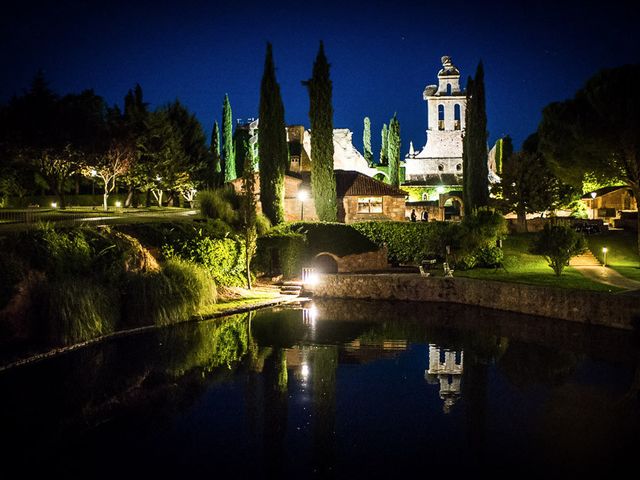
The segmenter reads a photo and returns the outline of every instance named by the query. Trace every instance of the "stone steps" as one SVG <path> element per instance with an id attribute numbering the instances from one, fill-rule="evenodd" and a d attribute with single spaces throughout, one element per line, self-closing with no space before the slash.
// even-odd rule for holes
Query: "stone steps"
<path id="1" fill-rule="evenodd" d="M 289 282 L 283 282 L 280 288 L 280 294 L 287 295 L 292 295 L 299 296 L 302 290 L 303 283 L 299 282 L 287 281 Z"/>
<path id="2" fill-rule="evenodd" d="M 572 258 L 569 263 L 570 266 L 601 266 L 600 262 L 593 254 L 590 250 L 588 250 L 582 254 Z"/>

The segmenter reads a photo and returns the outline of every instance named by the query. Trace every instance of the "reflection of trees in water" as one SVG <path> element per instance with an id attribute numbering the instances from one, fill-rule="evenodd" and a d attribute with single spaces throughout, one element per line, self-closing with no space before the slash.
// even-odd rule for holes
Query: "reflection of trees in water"
<path id="1" fill-rule="evenodd" d="M 180 376 L 196 367 L 205 371 L 212 371 L 221 366 L 231 367 L 231 365 L 239 360 L 248 352 L 249 342 L 249 335 L 247 327 L 248 314 L 240 314 L 220 320 L 185 324 L 162 330 L 160 335 L 164 354 L 162 358 L 165 363 L 164 369 L 169 375 Z"/>
<path id="2" fill-rule="evenodd" d="M 570 352 L 538 345 L 527 344 L 519 342 L 511 342 L 506 352 L 498 362 L 498 366 L 512 385 L 519 387 L 526 387 L 538 384 L 546 386 L 561 385 L 574 373 L 579 362 L 582 357 Z"/>
<path id="3" fill-rule="evenodd" d="M 263 442 L 266 478 L 274 478 L 284 474 L 285 456 L 285 437 L 287 429 L 288 403 L 287 399 L 288 395 L 286 379 L 286 352 L 283 348 L 273 349 L 272 354 L 265 358 L 263 373 L 263 409 L 262 413 L 263 425 Z"/>
<path id="4" fill-rule="evenodd" d="M 332 473 L 332 468 L 335 462 L 335 438 L 336 404 L 336 373 L 338 362 L 338 348 L 334 346 L 314 346 L 309 349 L 308 361 L 311 365 L 311 377 L 313 416 L 313 462 L 319 476 L 323 477 Z"/>

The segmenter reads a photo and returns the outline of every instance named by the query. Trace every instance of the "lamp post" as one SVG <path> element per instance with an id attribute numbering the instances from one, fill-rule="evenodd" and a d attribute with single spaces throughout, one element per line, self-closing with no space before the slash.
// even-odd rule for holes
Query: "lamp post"
<path id="1" fill-rule="evenodd" d="M 603 255 L 603 267 L 607 267 L 606 266 L 607 250 L 608 251 L 607 247 L 603 247 L 602 249 Z"/>
<path id="2" fill-rule="evenodd" d="M 592 219 L 595 219 L 595 199 L 597 195 L 597 193 L 595 192 L 591 192 L 592 202 L 591 201 L 592 215 Z"/>
<path id="3" fill-rule="evenodd" d="M 305 190 L 299 190 L 297 196 L 301 203 L 301 221 L 303 221 L 304 217 L 304 203 L 308 198 L 308 192 Z"/>

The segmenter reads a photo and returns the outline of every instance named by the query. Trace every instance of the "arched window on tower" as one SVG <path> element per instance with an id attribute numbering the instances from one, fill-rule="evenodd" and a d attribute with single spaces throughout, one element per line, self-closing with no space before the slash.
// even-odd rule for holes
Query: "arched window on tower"
<path id="1" fill-rule="evenodd" d="M 456 130 L 460 130 L 461 128 L 461 108 L 460 104 L 455 104 L 454 107 L 454 129 Z"/>
<path id="2" fill-rule="evenodd" d="M 439 106 L 438 104 L 438 129 L 441 130 L 445 130 L 444 126 L 445 122 L 444 123 L 445 118 L 444 105 L 440 104 Z"/>
<path id="3" fill-rule="evenodd" d="M 447 96 L 451 96 L 452 94 L 452 87 L 450 83 L 448 83 L 447 86 Z"/>

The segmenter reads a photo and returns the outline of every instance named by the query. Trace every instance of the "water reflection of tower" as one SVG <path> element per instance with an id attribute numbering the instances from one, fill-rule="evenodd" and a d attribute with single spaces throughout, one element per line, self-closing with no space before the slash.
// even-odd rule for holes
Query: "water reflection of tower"
<path id="1" fill-rule="evenodd" d="M 453 406 L 460 397 L 461 389 L 461 382 L 463 371 L 463 352 L 440 349 L 437 345 L 429 344 L 429 367 L 425 372 L 425 378 L 429 384 L 440 383 L 440 398 L 444 401 L 443 408 L 444 413 L 449 413 Z"/>

